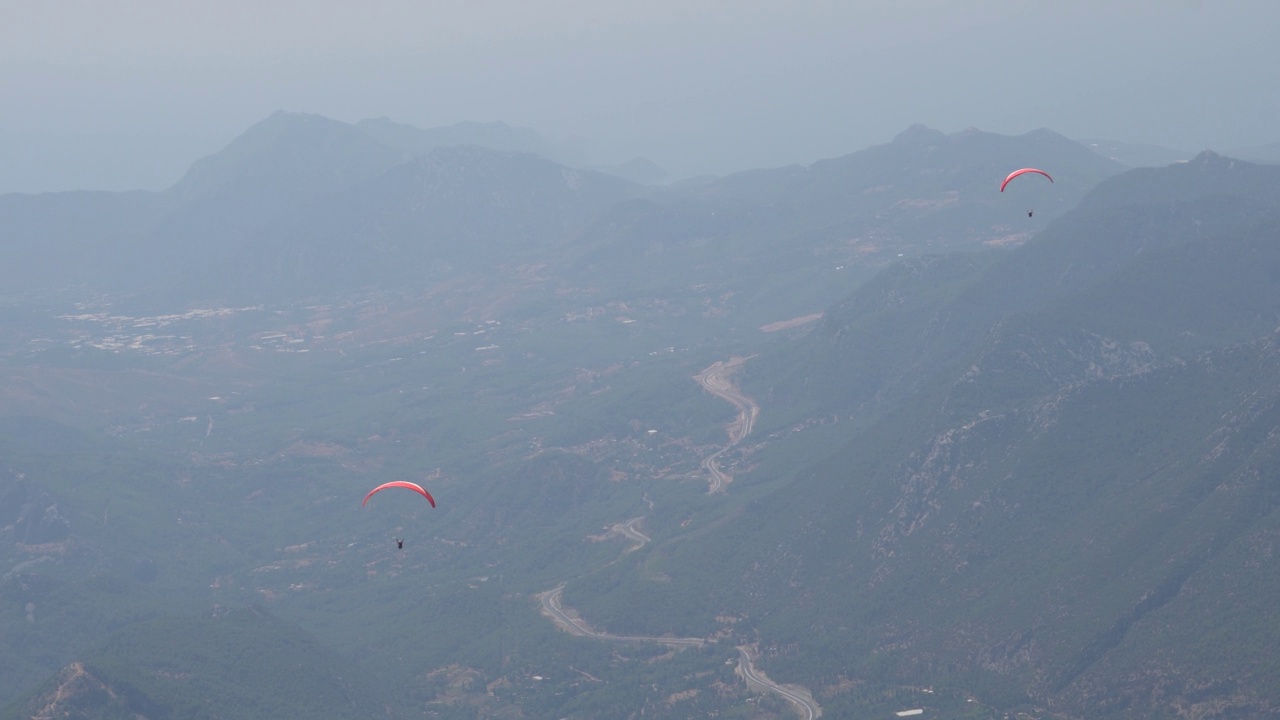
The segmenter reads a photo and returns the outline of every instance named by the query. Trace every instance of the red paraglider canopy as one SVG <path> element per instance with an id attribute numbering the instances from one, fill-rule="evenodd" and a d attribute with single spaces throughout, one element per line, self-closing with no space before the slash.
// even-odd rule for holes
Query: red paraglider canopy
<path id="1" fill-rule="evenodd" d="M 392 488 L 403 488 L 411 490 L 425 497 L 433 509 L 436 505 L 432 496 L 422 487 L 414 483 L 406 481 L 392 481 L 381 485 L 370 491 L 365 497 L 362 506 L 366 505 L 370 498 L 375 494 L 385 489 Z"/>
<path id="2" fill-rule="evenodd" d="M 1005 178 L 1000 187 L 1000 191 L 1004 192 L 1005 188 L 1011 180 L 1021 175 L 1029 173 L 1034 173 L 1042 175 L 1050 180 L 1051 184 L 1053 181 L 1052 177 L 1046 172 L 1042 170 L 1034 168 L 1022 168 L 1011 173 Z"/>

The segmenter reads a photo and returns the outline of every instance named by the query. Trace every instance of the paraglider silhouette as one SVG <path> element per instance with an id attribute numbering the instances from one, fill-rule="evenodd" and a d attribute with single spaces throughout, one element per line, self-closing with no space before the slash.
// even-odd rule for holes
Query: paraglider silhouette
<path id="1" fill-rule="evenodd" d="M 423 496 L 430 504 L 433 509 L 436 505 L 434 499 L 427 491 L 420 486 L 414 483 L 405 481 L 393 481 L 377 486 L 365 496 L 362 506 L 367 505 L 370 498 L 375 494 L 386 489 L 393 488 L 403 488 L 411 490 Z"/>
<path id="2" fill-rule="evenodd" d="M 434 498 L 423 488 L 415 483 L 404 481 L 393 481 L 380 485 L 367 493 L 362 503 L 362 507 L 366 505 L 372 496 L 383 490 L 391 488 L 401 488 L 413 491 L 425 498 L 433 509 L 436 505 Z M 394 538 L 398 550 L 403 550 L 404 546 L 404 539 L 397 537 Z"/>
<path id="3" fill-rule="evenodd" d="M 1029 173 L 1042 175 L 1052 183 L 1054 182 L 1052 177 L 1045 171 L 1035 168 L 1028 167 L 1016 170 L 1008 175 L 1001 184 L 1000 188 L 1000 192 L 1004 192 L 1006 188 L 1013 179 Z M 1028 218 L 1033 217 L 1034 213 L 1033 209 L 1027 211 Z"/>

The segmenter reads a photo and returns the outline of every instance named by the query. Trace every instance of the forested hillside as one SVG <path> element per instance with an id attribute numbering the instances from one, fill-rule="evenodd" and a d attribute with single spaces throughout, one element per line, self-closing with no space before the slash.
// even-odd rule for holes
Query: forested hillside
<path id="1" fill-rule="evenodd" d="M 0 196 L 0 270 L 12 279 L 0 296 L 0 700 L 11 717 L 367 716 L 460 718 L 863 717 L 918 707 L 926 717 L 1266 717 L 1280 709 L 1271 610 L 1280 371 L 1280 172 L 1208 153 L 1168 167 L 1131 170 L 1047 129 L 1016 136 L 910 128 L 883 145 L 815 163 L 649 187 L 531 154 L 535 139 L 501 125 L 441 132 L 282 113 L 263 120 L 164 193 Z M 420 482 L 438 501 L 387 492 L 361 507 L 366 491 L 391 479 Z M 1008 172 L 1032 164 L 1052 168 L 1053 182 L 1039 175 L 999 192 Z M 450 144 L 461 136 L 509 148 Z"/>
<path id="2" fill-rule="evenodd" d="M 1276 575 L 1268 570 L 1278 524 L 1277 445 L 1280 302 L 1280 172 L 1205 153 L 1186 165 L 1128 173 L 1105 183 L 1035 240 L 1007 255 L 921 259 L 888 270 L 829 312 L 817 332 L 754 363 L 748 388 L 775 405 L 774 427 L 816 410 L 847 416 L 851 435 L 827 431 L 826 449 L 794 437 L 762 449 L 796 465 L 793 480 L 745 507 L 745 515 L 692 543 L 673 546 L 658 564 L 621 582 L 592 580 L 574 596 L 585 613 L 606 614 L 629 632 L 650 629 L 610 597 L 655 598 L 753 619 L 768 669 L 831 697 L 826 710 L 838 713 L 848 682 L 962 686 L 998 703 L 1092 717 L 1166 717 L 1176 706 L 1203 717 L 1230 710 L 1260 717 L 1276 712 L 1279 668 L 1268 648 L 1277 638 L 1269 607 Z M 653 588 L 655 570 L 670 578 L 668 586 Z"/>

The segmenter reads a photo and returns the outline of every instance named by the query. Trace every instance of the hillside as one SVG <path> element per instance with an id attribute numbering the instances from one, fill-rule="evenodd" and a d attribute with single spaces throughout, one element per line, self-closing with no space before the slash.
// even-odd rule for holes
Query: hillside
<path id="1" fill-rule="evenodd" d="M 485 267 L 508 260 L 513 250 L 540 250 L 567 238 L 612 204 L 635 192 L 628 182 L 590 171 L 572 170 L 533 155 L 461 145 L 464 140 L 524 148 L 528 141 L 495 142 L 505 126 L 469 126 L 436 133 L 376 122 L 351 125 L 315 115 L 278 112 L 251 127 L 222 150 L 195 163 L 180 181 L 163 193 L 60 193 L 36 196 L 10 195 L 0 199 L 0 220 L 8 231 L 0 251 L 10 274 L 9 292 L 59 290 L 78 283 L 82 297 L 105 291 L 130 295 L 144 308 L 189 306 L 235 296 L 267 295 L 285 299 L 323 287 L 337 293 L 374 282 L 369 272 L 401 282 L 486 257 Z"/>
<path id="2" fill-rule="evenodd" d="M 345 718 L 371 715 L 382 710 L 370 692 L 348 678 L 333 657 L 312 638 L 256 607 L 239 610 L 217 608 L 202 617 L 161 619 L 135 624 L 99 644 L 81 659 L 68 665 L 47 682 L 45 687 L 24 702 L 9 708 L 4 717 L 148 718 L 283 717 L 300 713 L 313 718 Z"/>
<path id="3" fill-rule="evenodd" d="M 214 279 L 204 281 L 208 291 L 286 299 L 318 293 L 331 295 L 370 286 L 422 289 L 459 273 L 537 260 L 572 237 L 609 208 L 637 192 L 631 183 L 598 173 L 570 169 L 534 155 L 497 152 L 471 145 L 431 150 L 345 192 L 283 216 L 263 229 Z"/>
<path id="4" fill-rule="evenodd" d="M 18 241 L 8 247 L 13 267 L 34 267 L 38 272 L 15 275 L 15 289 L 42 290 L 78 282 L 82 297 L 107 290 L 151 311 L 224 302 L 290 301 L 322 291 L 336 295 L 372 285 L 420 289 L 461 272 L 487 272 L 526 258 L 553 263 L 557 276 L 576 285 L 607 289 L 618 302 L 681 292 L 695 284 L 738 295 L 755 324 L 819 310 L 898 256 L 1021 243 L 1076 201 L 1087 188 L 1122 167 L 1048 130 L 1011 138 L 971 130 L 950 135 L 915 126 L 885 145 L 803 167 L 761 170 L 667 188 L 643 188 L 603 173 L 569 168 L 528 153 L 491 149 L 536 147 L 531 138 L 501 124 L 424 131 L 383 120 L 352 125 L 313 115 L 279 112 L 255 125 L 221 151 L 199 161 L 166 193 L 6 197 Z M 1029 160 L 1054 168 L 1060 179 L 1053 187 L 993 193 L 994 184 L 1012 167 Z M 1026 218 L 1026 203 L 1041 200 L 1036 217 Z"/>
<path id="5" fill-rule="evenodd" d="M 1253 338 L 1271 328 L 1266 312 L 1242 318 L 1229 296 L 1219 296 L 1219 288 L 1249 277 L 1252 283 L 1235 287 L 1253 303 L 1264 302 L 1268 287 L 1255 263 L 1264 246 L 1243 251 L 1211 245 L 1209 238 L 1247 237 L 1264 244 L 1276 185 L 1275 172 L 1206 152 L 1189 163 L 1158 169 L 1138 169 L 1104 182 L 1075 209 L 1026 246 L 1009 253 L 923 257 L 888 269 L 827 312 L 817 334 L 796 351 L 809 360 L 799 365 L 786 353 L 763 359 L 761 372 L 784 378 L 761 390 L 784 401 L 855 409 L 884 398 L 900 398 L 947 365 L 962 369 L 999 324 L 1011 316 L 1043 309 L 1073 296 L 1102 321 L 1117 324 L 1141 307 L 1146 314 L 1128 321 L 1160 328 L 1159 342 L 1186 352 Z M 1184 262 L 1185 285 L 1168 276 L 1180 270 L 1150 264 Z M 1128 282 L 1145 282 L 1152 294 L 1142 303 Z M 1205 256 L 1197 263 L 1176 253 L 1195 253 Z M 1147 280 L 1129 276 L 1130 271 L 1157 275 Z M 1171 324 L 1196 323 L 1195 327 L 1167 327 Z"/>
<path id="6" fill-rule="evenodd" d="M 233 255 L 273 218 L 304 206 L 308 202 L 370 178 L 407 159 L 409 154 L 374 141 L 352 126 L 315 115 L 279 112 L 254 125 L 221 151 L 194 163 L 184 177 L 163 193 L 52 193 L 41 195 L 7 195 L 0 198 L 0 221 L 7 230 L 0 252 L 8 262 L 1 263 L 13 276 L 7 286 L 17 291 L 64 291 L 76 284 L 77 300 L 103 292 L 145 295 L 173 287 L 179 273 L 201 271 Z"/>
<path id="7" fill-rule="evenodd" d="M 614 208 L 570 246 L 565 272 L 569 278 L 605 278 L 617 293 L 672 293 L 691 285 L 710 284 L 741 296 L 755 314 L 772 309 L 772 321 L 823 308 L 899 257 L 1019 245 L 1071 207 L 1095 184 L 1124 168 L 1047 129 L 1012 138 L 971 130 L 948 135 L 916 125 L 883 145 L 805 166 L 755 170 L 670 189 Z M 999 181 L 1013 168 L 1030 164 L 1053 168 L 1059 180 L 1049 188 L 1030 183 L 999 193 Z M 1037 213 L 1027 218 L 1028 203 Z"/>
<path id="8" fill-rule="evenodd" d="M 830 717 L 860 717 L 925 706 L 928 716 L 1158 717 L 1179 706 L 1200 717 L 1271 714 L 1277 706 L 1266 601 L 1269 553 L 1277 376 L 1279 181 L 1273 169 L 1207 153 L 1175 166 L 1129 170 L 1045 129 L 1015 137 L 912 127 L 887 144 L 804 167 L 777 168 L 652 188 L 529 155 L 464 144 L 411 153 L 324 117 L 276 114 L 162 194 L 5 196 L 50 267 L 0 305 L 0 626 L 11 652 L 0 654 L 0 705 L 44 708 L 59 686 L 105 712 L 177 707 L 198 695 L 285 715 L 256 676 L 231 689 L 237 658 L 319 679 L 329 708 L 378 696 L 381 715 L 468 718 L 788 717 L 799 707 L 779 682 Z M 158 248 L 155 264 L 53 263 L 68 248 Z M 394 478 L 422 482 L 439 507 L 388 495 L 362 508 L 366 490 Z M 1051 166 L 1056 179 L 1001 194 L 998 179 L 1025 163 Z"/>
<path id="9" fill-rule="evenodd" d="M 1280 232 L 1280 172 L 1205 153 L 1188 164 L 1128 173 L 1107 181 L 1033 241 L 1000 257 L 920 259 L 889 270 L 829 312 L 819 332 L 754 364 L 749 388 L 781 414 L 763 428 L 796 426 L 806 412 L 843 414 L 851 430 L 817 458 L 801 433 L 757 451 L 753 464 L 774 469 L 796 464 L 792 479 L 744 508 L 744 516 L 691 543 L 671 546 L 656 565 L 625 581 L 588 581 L 575 595 L 583 612 L 634 632 L 648 630 L 617 601 L 683 603 L 752 619 L 771 673 L 829 694 L 828 711 L 839 712 L 844 681 L 965 686 L 996 706 L 1049 708 L 1070 717 L 1164 717 L 1180 706 L 1195 716 L 1271 715 L 1280 707 L 1268 601 L 1276 589 L 1265 567 L 1277 525 L 1276 444 L 1280 256 L 1273 241 Z M 671 585 L 658 590 L 644 577 L 660 570 Z M 756 473 L 750 482 L 776 486 L 778 480 Z"/>

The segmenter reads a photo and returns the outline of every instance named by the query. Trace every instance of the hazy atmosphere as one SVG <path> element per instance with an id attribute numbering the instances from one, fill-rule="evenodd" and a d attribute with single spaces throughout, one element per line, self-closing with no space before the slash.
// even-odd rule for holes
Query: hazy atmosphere
<path id="1" fill-rule="evenodd" d="M 1280 717 L 1280 12 L 1272 2 L 905 0 L 794 3 L 744 1 L 0 2 L 0 719 L 755 720 L 1227 720 Z"/>
<path id="2" fill-rule="evenodd" d="M 464 121 L 505 121 L 574 147 L 590 162 L 617 163 L 642 155 L 666 169 L 672 178 L 813 161 L 885 141 L 915 122 L 949 132 L 969 127 L 1014 134 L 1045 126 L 1070 137 L 1154 143 L 1185 151 L 1224 150 L 1276 141 L 1280 55 L 1274 40 L 1280 7 L 1264 0 L 1217 3 L 1192 0 L 1033 2 L 1026 0 L 876 0 L 836 2 L 561 0 L 533 3 L 514 0 L 412 2 L 408 0 L 180 3 L 158 1 L 8 0 L 0 15 L 0 191 L 161 189 L 176 181 L 193 160 L 218 150 L 247 127 L 279 109 L 316 113 L 348 122 L 379 117 L 426 128 Z"/>

